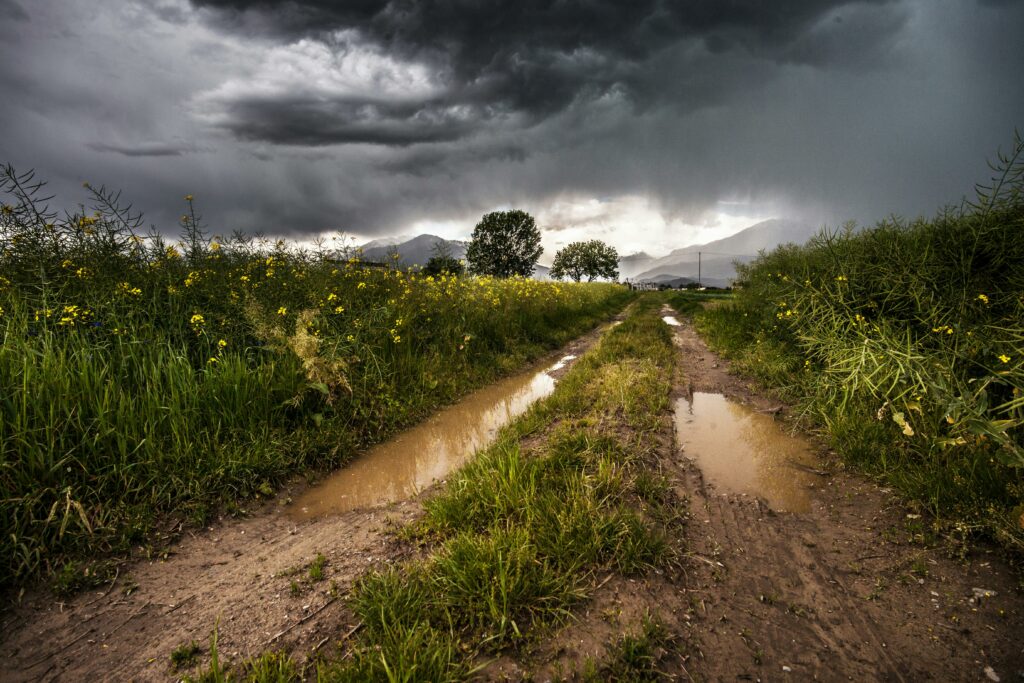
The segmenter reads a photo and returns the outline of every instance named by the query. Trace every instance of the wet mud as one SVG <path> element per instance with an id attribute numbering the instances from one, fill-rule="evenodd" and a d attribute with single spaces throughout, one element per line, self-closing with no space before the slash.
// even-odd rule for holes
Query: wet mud
<path id="1" fill-rule="evenodd" d="M 304 520 L 361 508 L 377 506 L 414 497 L 468 461 L 476 451 L 491 443 L 500 428 L 525 412 L 531 405 L 554 392 L 556 373 L 569 365 L 577 356 L 568 353 L 554 363 L 546 362 L 539 367 L 501 381 L 474 392 L 456 404 L 442 410 L 422 423 L 371 449 L 320 483 L 304 492 L 289 509 L 293 519 Z"/>

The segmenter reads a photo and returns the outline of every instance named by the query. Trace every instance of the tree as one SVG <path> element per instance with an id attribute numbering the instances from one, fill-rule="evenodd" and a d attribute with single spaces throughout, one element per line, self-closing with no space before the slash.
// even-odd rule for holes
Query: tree
<path id="1" fill-rule="evenodd" d="M 462 276 L 464 269 L 462 262 L 453 256 L 450 245 L 444 241 L 437 241 L 432 247 L 433 253 L 422 270 L 425 275 L 434 276 L 445 274 L 456 276 Z"/>
<path id="2" fill-rule="evenodd" d="M 525 277 L 532 275 L 537 260 L 544 250 L 540 245 L 541 236 L 532 216 L 521 210 L 514 210 L 493 212 L 484 215 L 474 230 L 465 256 L 472 271 L 477 274 L 504 277 L 519 275 Z"/>
<path id="3" fill-rule="evenodd" d="M 578 283 L 585 275 L 590 282 L 599 276 L 614 280 L 618 278 L 618 255 L 616 250 L 598 239 L 584 242 L 573 242 L 557 252 L 550 273 L 553 278 L 560 279 L 567 276 Z"/>

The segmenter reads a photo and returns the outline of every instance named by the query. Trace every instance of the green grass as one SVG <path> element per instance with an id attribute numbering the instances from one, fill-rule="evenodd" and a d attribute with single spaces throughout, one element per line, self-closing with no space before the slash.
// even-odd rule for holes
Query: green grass
<path id="1" fill-rule="evenodd" d="M 665 483 L 647 470 L 659 414 L 666 410 L 673 362 L 670 334 L 657 315 L 658 299 L 643 299 L 625 322 L 606 333 L 596 347 L 577 361 L 551 395 L 501 432 L 496 442 L 450 478 L 444 490 L 426 502 L 424 518 L 405 534 L 425 542 L 431 550 L 420 559 L 366 575 L 357 583 L 350 605 L 363 625 L 359 641 L 343 661 L 320 668 L 318 681 L 464 680 L 493 653 L 515 651 L 539 627 L 563 623 L 592 590 L 598 570 L 637 574 L 665 563 L 675 553 L 666 536 L 671 504 Z M 626 660 L 640 662 L 644 656 L 640 646 L 627 648 Z M 528 435 L 538 445 L 525 452 L 520 441 Z"/>
<path id="2" fill-rule="evenodd" d="M 572 339 L 622 308 L 634 295 L 618 285 L 544 283 L 520 279 L 433 277 L 389 266 L 372 268 L 344 250 L 303 251 L 282 242 L 208 236 L 187 200 L 182 242 L 171 244 L 157 234 L 143 235 L 109 191 L 90 188 L 95 210 L 62 217 L 46 209 L 30 179 L 6 167 L 0 173 L 0 460 L 0 585 L 59 570 L 67 560 L 121 552 L 146 541 L 153 524 L 169 516 L 201 524 L 218 509 L 243 510 L 246 501 L 270 496 L 290 474 L 336 467 L 357 452 L 471 390 Z"/>
<path id="3" fill-rule="evenodd" d="M 648 681 L 672 680 L 667 674 L 659 668 L 659 652 L 671 644 L 670 634 L 664 624 L 657 618 L 646 614 L 636 632 L 624 634 L 609 650 L 600 666 L 593 665 L 582 677 L 584 681 L 592 682 L 623 683 L 636 683 Z"/>
<path id="4" fill-rule="evenodd" d="M 804 413 L 825 427 L 836 450 L 850 463 L 885 480 L 925 506 L 942 526 L 967 540 L 981 533 L 1020 553 L 1024 548 L 1024 242 L 1019 238 L 1024 227 L 1024 140 L 1018 138 L 1011 153 L 1001 156 L 991 185 L 980 188 L 976 202 L 943 211 L 931 219 L 887 219 L 868 229 L 824 232 L 803 246 L 784 245 L 743 268 L 735 301 L 694 314 L 699 329 L 714 347 L 729 356 L 736 367 L 800 404 Z"/>

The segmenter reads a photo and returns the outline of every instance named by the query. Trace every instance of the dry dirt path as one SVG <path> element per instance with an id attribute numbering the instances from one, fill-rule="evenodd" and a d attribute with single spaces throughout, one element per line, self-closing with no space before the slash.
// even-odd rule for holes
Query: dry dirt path
<path id="1" fill-rule="evenodd" d="M 174 681 L 184 673 L 171 670 L 169 656 L 174 647 L 196 640 L 203 649 L 204 662 L 211 631 L 218 625 L 220 657 L 236 661 L 274 648 L 291 652 L 301 662 L 318 647 L 329 651 L 355 624 L 342 599 L 354 580 L 370 568 L 403 559 L 410 551 L 388 531 L 416 518 L 423 509 L 418 499 L 403 501 L 384 508 L 364 509 L 297 522 L 288 514 L 287 503 L 306 486 L 299 481 L 281 491 L 275 500 L 244 518 L 226 518 L 204 530 L 187 534 L 165 559 L 134 561 L 121 570 L 121 578 L 109 589 L 81 594 L 62 603 L 46 590 L 33 591 L 18 605 L 0 614 L 0 681 Z M 605 325 L 567 345 L 537 366 L 564 355 L 579 356 L 598 339 Z M 309 581 L 307 567 L 321 553 L 326 559 L 322 581 Z M 567 368 L 548 373 L 557 379 Z"/>
<path id="2" fill-rule="evenodd" d="M 951 559 L 943 549 L 911 542 L 911 527 L 921 523 L 892 493 L 844 468 L 823 449 L 820 483 L 811 492 L 811 510 L 805 513 L 776 513 L 757 498 L 723 493 L 709 484 L 693 461 L 681 456 L 678 492 L 691 500 L 687 542 L 693 558 L 686 580 L 691 606 L 685 621 L 688 660 L 679 678 L 712 681 L 760 680 L 947 681 L 1024 681 L 1024 605 L 1017 576 L 994 552 L 976 548 L 962 561 Z M 785 420 L 786 409 L 728 371 L 727 363 L 708 350 L 687 320 L 675 332 L 683 378 L 676 393 L 715 392 Z M 977 599 L 975 587 L 995 592 L 994 596 Z"/>

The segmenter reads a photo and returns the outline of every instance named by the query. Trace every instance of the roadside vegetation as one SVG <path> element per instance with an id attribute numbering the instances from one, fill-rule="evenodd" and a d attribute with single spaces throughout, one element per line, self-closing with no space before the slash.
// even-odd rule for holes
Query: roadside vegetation
<path id="1" fill-rule="evenodd" d="M 0 173 L 0 562 L 0 586 L 45 572 L 60 575 L 69 591 L 104 577 L 95 564 L 80 562 L 143 543 L 157 521 L 175 518 L 201 523 L 217 508 L 239 509 L 243 501 L 268 495 L 291 473 L 339 465 L 361 449 L 470 390 L 581 334 L 625 305 L 633 295 L 615 284 L 581 285 L 410 272 L 329 249 L 301 250 L 280 241 L 207 235 L 188 195 L 179 243 L 139 230 L 143 220 L 104 188 L 88 188 L 92 206 L 64 216 L 46 209 L 42 185 L 6 166 Z"/>
<path id="2" fill-rule="evenodd" d="M 887 219 L 868 229 L 824 232 L 803 246 L 785 245 L 740 268 L 740 287 L 734 302 L 710 307 L 696 315 L 697 326 L 714 346 L 732 358 L 736 367 L 802 404 L 805 414 L 825 427 L 834 447 L 847 461 L 877 475 L 925 507 L 934 517 L 937 526 L 963 542 L 981 533 L 1020 553 L 1024 550 L 1024 239 L 1024 142 L 1018 137 L 1010 154 L 1000 155 L 993 183 L 979 188 L 976 201 L 944 210 L 931 219 Z"/>
<path id="3" fill-rule="evenodd" d="M 594 592 L 601 574 L 637 575 L 673 561 L 681 551 L 674 530 L 681 520 L 671 490 L 655 469 L 656 433 L 664 428 L 674 361 L 669 329 L 658 317 L 659 298 L 642 299 L 625 322 L 607 331 L 597 346 L 574 364 L 551 395 L 501 431 L 496 441 L 450 479 L 442 491 L 426 501 L 424 517 L 401 533 L 424 548 L 415 559 L 364 575 L 347 600 L 362 628 L 345 653 L 316 668 L 317 681 L 465 681 L 496 655 L 512 655 L 568 620 L 572 612 Z M 638 632 L 609 645 L 606 662 L 593 665 L 591 680 L 654 680 L 658 674 L 654 649 L 669 640 L 655 617 L 638 624 Z M 198 680 L 230 680 L 232 668 L 212 661 Z M 251 665 L 240 664 L 237 672 L 243 677 Z M 295 675 L 275 680 L 299 680 Z"/>

